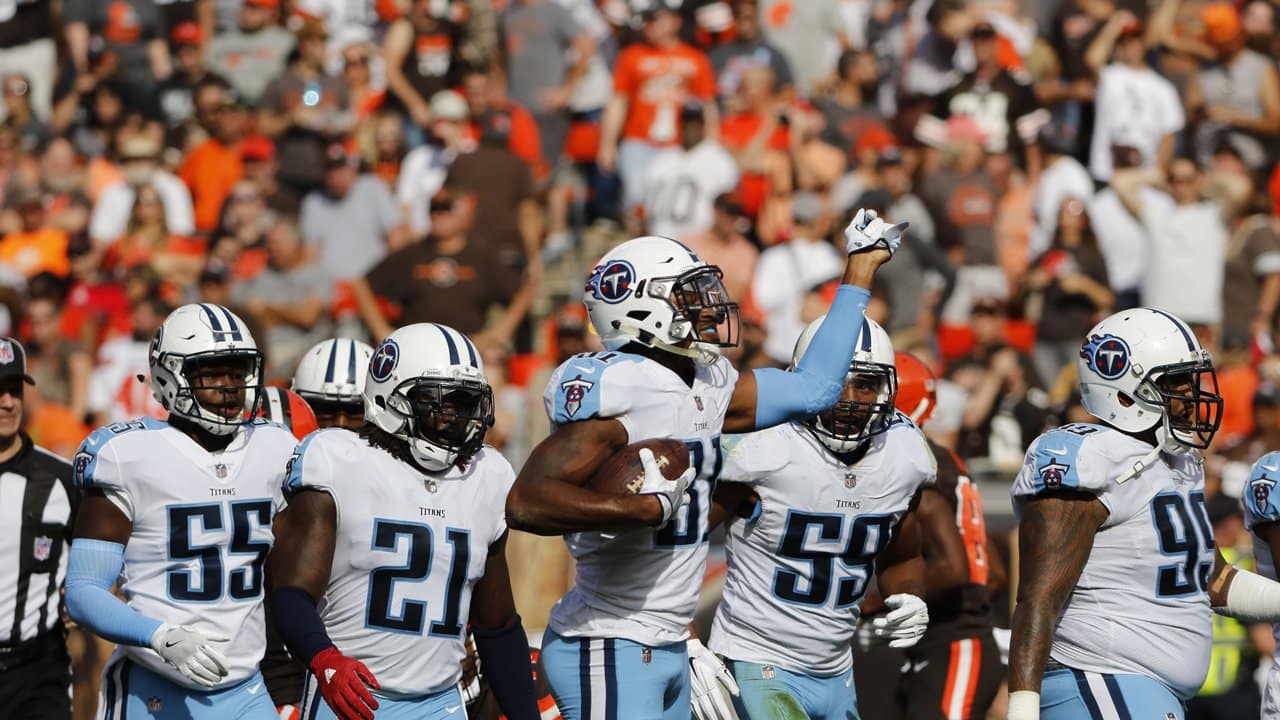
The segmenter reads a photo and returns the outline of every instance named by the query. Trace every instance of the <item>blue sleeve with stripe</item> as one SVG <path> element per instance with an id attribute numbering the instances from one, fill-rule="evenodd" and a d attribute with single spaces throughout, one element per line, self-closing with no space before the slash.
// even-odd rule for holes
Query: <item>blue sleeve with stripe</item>
<path id="1" fill-rule="evenodd" d="M 770 368 L 754 370 L 757 387 L 755 427 L 761 429 L 794 420 L 806 418 L 830 408 L 838 400 L 852 361 L 870 293 L 868 289 L 842 284 L 837 290 L 833 303 L 804 356 L 794 371 L 788 372 Z"/>
<path id="2" fill-rule="evenodd" d="M 306 483 L 303 478 L 303 474 L 307 459 L 306 454 L 314 439 L 324 434 L 324 431 L 310 433 L 296 447 L 286 466 L 285 475 L 282 491 L 286 500 L 306 487 L 316 485 L 313 483 Z M 312 451 L 312 461 L 313 467 L 317 459 L 315 451 Z M 309 468 L 314 471 L 314 467 Z"/>
<path id="3" fill-rule="evenodd" d="M 1082 424 L 1065 426 L 1045 433 L 1035 440 L 1027 452 L 1024 463 L 1014 484 L 1013 491 L 1015 495 L 1034 495 L 1064 489 L 1073 489 L 1099 492 L 1106 488 L 1106 479 L 1102 476 L 1082 478 L 1080 472 L 1082 450 L 1089 436 L 1101 429 L 1097 426 Z M 1093 470 L 1096 475 L 1103 468 L 1099 466 Z"/>
<path id="4" fill-rule="evenodd" d="M 76 488 L 82 491 L 89 490 L 95 486 L 95 474 L 97 470 L 99 455 L 105 447 L 108 440 L 117 434 L 108 427 L 100 427 L 92 432 L 80 445 L 73 459 L 73 482 Z"/>
<path id="5" fill-rule="evenodd" d="M 1280 499 L 1276 492 L 1276 485 L 1280 478 L 1280 451 L 1273 451 L 1263 456 L 1252 466 L 1248 482 L 1243 495 L 1246 525 L 1251 529 L 1256 525 L 1280 521 Z"/>
<path id="6" fill-rule="evenodd" d="M 587 354 L 575 356 L 563 364 L 556 387 L 547 389 L 551 394 L 549 413 L 552 422 L 557 425 L 600 417 L 604 418 L 615 417 L 625 412 L 626 407 L 618 404 L 627 395 L 626 388 L 615 388 L 608 406 L 603 401 L 605 390 L 605 375 L 612 360 L 621 354 L 615 353 Z"/>

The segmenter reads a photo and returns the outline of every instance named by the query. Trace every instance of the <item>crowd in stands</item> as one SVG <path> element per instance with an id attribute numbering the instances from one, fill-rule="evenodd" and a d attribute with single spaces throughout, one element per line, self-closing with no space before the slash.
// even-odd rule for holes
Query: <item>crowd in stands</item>
<path id="1" fill-rule="evenodd" d="M 785 365 L 803 325 L 824 311 L 842 267 L 839 232 L 859 206 L 911 224 L 901 251 L 879 276 L 869 313 L 891 332 L 896 347 L 926 359 L 940 376 L 938 409 L 926 430 L 980 471 L 1009 478 L 1029 441 L 1049 423 L 1087 419 L 1073 387 L 1082 335 L 1107 312 L 1146 304 L 1188 320 L 1215 355 L 1227 416 L 1207 459 L 1211 490 L 1237 497 L 1250 462 L 1280 441 L 1280 354 L 1275 341 L 1280 301 L 1280 41 L 1274 0 L 95 0 L 11 0 L 0 5 L 0 334 L 23 338 L 38 385 L 28 390 L 29 429 L 37 442 L 69 457 L 91 427 L 144 414 L 164 416 L 144 384 L 149 340 L 170 308 L 196 300 L 224 303 L 245 318 L 266 355 L 269 382 L 287 384 L 301 352 L 321 338 L 342 335 L 378 341 L 400 323 L 435 320 L 469 334 L 483 351 L 500 409 L 492 439 L 517 464 L 546 430 L 541 385 L 561 358 L 597 346 L 579 303 L 584 276 L 603 251 L 640 232 L 673 236 L 719 267 L 742 312 L 739 368 Z"/>

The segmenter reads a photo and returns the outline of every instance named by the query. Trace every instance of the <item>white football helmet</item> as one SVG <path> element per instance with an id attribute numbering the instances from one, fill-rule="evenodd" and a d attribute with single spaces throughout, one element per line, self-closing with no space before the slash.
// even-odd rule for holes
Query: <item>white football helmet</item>
<path id="1" fill-rule="evenodd" d="M 736 346 L 738 331 L 738 305 L 730 300 L 723 284 L 720 269 L 703 261 L 691 250 L 677 241 L 662 237 L 644 236 L 626 241 L 602 257 L 587 281 L 584 301 L 592 323 L 606 349 L 616 350 L 632 342 L 691 358 L 700 364 L 712 365 L 720 355 L 721 348 Z"/>
<path id="2" fill-rule="evenodd" d="M 807 419 L 806 424 L 818 440 L 835 453 L 846 454 L 854 451 L 870 438 L 888 430 L 894 414 L 897 390 L 894 350 L 887 332 L 875 321 L 864 317 L 855 346 L 855 351 L 840 399 L 831 409 Z M 796 369 L 826 316 L 814 320 L 804 329 L 794 348 L 791 369 Z M 877 398 L 869 403 L 844 398 L 851 386 L 856 387 L 863 383 L 872 383 L 876 386 Z"/>
<path id="3" fill-rule="evenodd" d="M 339 404 L 360 404 L 374 348 L 367 344 L 350 338 L 334 338 L 317 343 L 306 352 L 297 366 L 292 382 L 292 389 L 309 402 L 317 401 Z"/>
<path id="4" fill-rule="evenodd" d="M 150 384 L 154 397 L 171 415 L 191 421 L 208 432 L 219 435 L 231 434 L 245 422 L 245 418 L 255 416 L 261 401 L 263 357 L 245 323 L 225 307 L 208 302 L 177 307 L 163 322 L 152 340 L 149 356 Z M 245 392 L 243 407 L 218 409 L 204 407 L 196 398 L 189 374 L 203 364 L 224 363 L 228 361 L 244 364 L 245 377 L 243 387 Z"/>
<path id="5" fill-rule="evenodd" d="M 1109 425 L 1128 433 L 1139 433 L 1155 427 L 1159 449 L 1170 452 L 1207 448 L 1220 423 L 1223 405 L 1210 352 L 1201 347 L 1195 335 L 1186 323 L 1166 312 L 1150 308 L 1135 308 L 1114 314 L 1098 323 L 1089 333 L 1081 348 L 1078 369 L 1082 403 L 1086 410 Z"/>
<path id="6" fill-rule="evenodd" d="M 397 329 L 375 349 L 369 364 L 363 395 L 366 420 L 407 443 L 415 463 L 427 472 L 441 472 L 471 457 L 480 449 L 487 431 L 493 423 L 493 398 L 478 350 L 463 334 L 447 326 L 431 323 L 417 323 Z"/>

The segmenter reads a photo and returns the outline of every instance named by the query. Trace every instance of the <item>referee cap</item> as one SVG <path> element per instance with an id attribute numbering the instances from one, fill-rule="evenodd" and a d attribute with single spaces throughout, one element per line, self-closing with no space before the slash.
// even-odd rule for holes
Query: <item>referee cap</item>
<path id="1" fill-rule="evenodd" d="M 27 373 L 25 349 L 19 341 L 13 338 L 0 338 L 0 379 L 16 376 L 21 377 L 26 383 L 35 386 L 35 380 Z"/>

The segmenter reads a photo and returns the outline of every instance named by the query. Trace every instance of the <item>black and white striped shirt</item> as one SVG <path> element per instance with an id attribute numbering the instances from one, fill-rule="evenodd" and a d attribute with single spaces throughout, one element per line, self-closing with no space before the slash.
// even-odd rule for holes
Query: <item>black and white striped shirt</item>
<path id="1" fill-rule="evenodd" d="M 24 432 L 20 438 L 22 447 L 18 454 L 0 465 L 0 646 L 17 646 L 55 628 L 59 622 L 60 589 L 65 581 L 74 514 L 78 499 L 72 486 L 72 468 L 68 461 L 36 445 Z"/>

